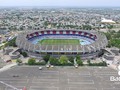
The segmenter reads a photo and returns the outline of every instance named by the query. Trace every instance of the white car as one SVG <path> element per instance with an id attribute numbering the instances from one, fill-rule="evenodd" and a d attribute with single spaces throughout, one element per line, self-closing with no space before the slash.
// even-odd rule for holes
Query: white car
<path id="1" fill-rule="evenodd" d="M 46 65 L 47 68 L 51 67 L 49 66 L 51 65 Z"/>
<path id="2" fill-rule="evenodd" d="M 42 70 L 42 67 L 39 67 L 39 70 Z"/>
<path id="3" fill-rule="evenodd" d="M 51 69 L 52 68 L 55 66 L 51 65 Z"/>
<path id="4" fill-rule="evenodd" d="M 78 68 L 78 65 L 75 65 L 75 68 Z"/>

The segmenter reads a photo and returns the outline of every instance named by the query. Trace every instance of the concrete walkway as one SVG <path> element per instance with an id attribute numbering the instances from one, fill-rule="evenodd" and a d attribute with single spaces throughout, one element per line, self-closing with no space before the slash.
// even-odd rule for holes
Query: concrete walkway
<path id="1" fill-rule="evenodd" d="M 1 69 L 0 67 L 0 72 L 2 72 L 11 68 L 12 67 L 17 65 L 17 63 L 13 63 L 2 67 Z"/>
<path id="2" fill-rule="evenodd" d="M 107 66 L 111 68 L 111 69 L 118 70 L 117 65 L 111 64 Z"/>

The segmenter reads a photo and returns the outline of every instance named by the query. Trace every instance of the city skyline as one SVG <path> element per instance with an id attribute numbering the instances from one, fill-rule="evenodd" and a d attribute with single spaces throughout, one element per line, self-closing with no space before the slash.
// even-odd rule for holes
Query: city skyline
<path id="1" fill-rule="evenodd" d="M 74 0 L 69 1 L 71 0 L 33 0 L 35 1 L 29 0 L 0 0 L 0 6 L 56 6 L 60 7 L 64 6 L 69 7 L 87 7 L 85 6 L 90 7 L 119 7 L 120 5 L 120 3 L 117 2 L 120 2 L 119 0 L 110 0 L 112 1 L 108 0 L 83 0 L 85 1 L 80 0 L 72 1 Z"/>

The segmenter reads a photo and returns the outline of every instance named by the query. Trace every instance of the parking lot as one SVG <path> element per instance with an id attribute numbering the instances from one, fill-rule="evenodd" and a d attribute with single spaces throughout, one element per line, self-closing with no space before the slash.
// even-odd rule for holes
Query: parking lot
<path id="1" fill-rule="evenodd" d="M 45 67 L 41 70 L 38 69 L 38 66 L 17 66 L 5 71 L 0 73 L 0 80 L 6 83 L 18 88 L 19 89 L 21 89 L 26 86 L 27 90 L 120 90 L 120 82 L 110 81 L 110 76 L 116 76 L 118 77 L 117 71 L 111 69 L 107 67 L 86 67 L 81 67 L 77 68 L 77 69 L 71 66 L 72 67 L 56 67 L 48 69 Z M 0 90 L 14 90 L 10 88 L 0 83 Z M 12 77 L 15 75 L 20 75 L 17 77 Z"/>

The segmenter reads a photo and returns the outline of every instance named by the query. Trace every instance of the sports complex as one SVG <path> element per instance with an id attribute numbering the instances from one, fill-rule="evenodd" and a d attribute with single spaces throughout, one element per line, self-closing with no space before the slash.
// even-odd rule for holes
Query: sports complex
<path id="1" fill-rule="evenodd" d="M 17 37 L 16 42 L 17 46 L 21 49 L 24 50 L 29 53 L 29 52 L 32 53 L 42 56 L 48 54 L 55 56 L 65 55 L 69 56 L 81 55 L 82 58 L 92 58 L 97 57 L 103 53 L 102 50 L 106 47 L 108 43 L 107 39 L 105 35 L 99 32 L 92 30 L 41 30 L 37 31 L 28 31 L 20 33 Z"/>

